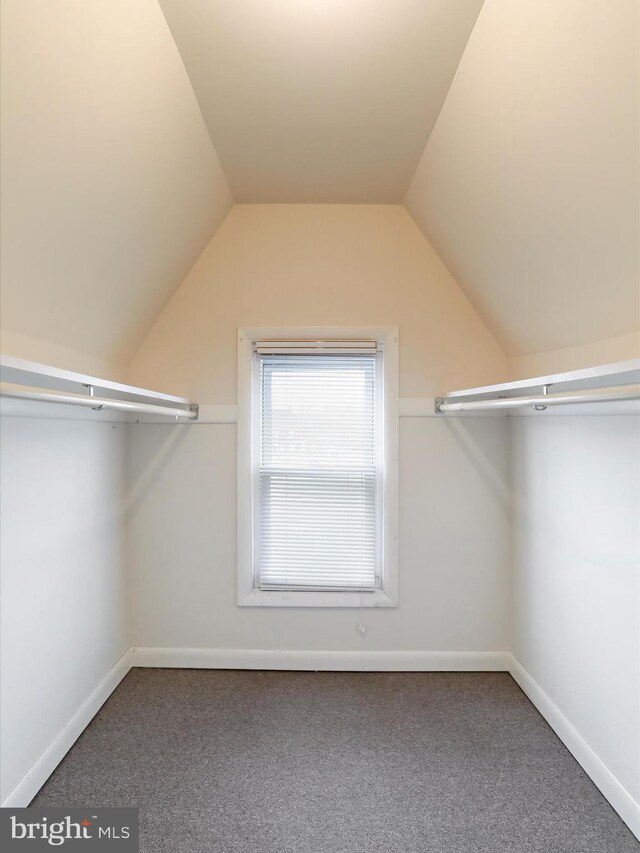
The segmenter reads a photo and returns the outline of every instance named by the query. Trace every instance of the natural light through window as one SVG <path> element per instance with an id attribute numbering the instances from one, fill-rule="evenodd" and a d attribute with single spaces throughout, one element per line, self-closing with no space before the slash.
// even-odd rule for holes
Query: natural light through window
<path id="1" fill-rule="evenodd" d="M 377 384 L 377 371 L 381 354 L 374 352 L 339 350 L 328 354 L 258 354 L 259 386 L 259 463 L 256 561 L 257 585 L 262 589 L 331 590 L 371 590 L 380 585 L 379 525 L 381 493 L 380 484 L 380 424 Z"/>
<path id="2" fill-rule="evenodd" d="M 398 409 L 398 331 L 396 327 L 262 327 L 238 331 L 238 603 L 243 606 L 294 607 L 396 607 L 397 603 Z"/>

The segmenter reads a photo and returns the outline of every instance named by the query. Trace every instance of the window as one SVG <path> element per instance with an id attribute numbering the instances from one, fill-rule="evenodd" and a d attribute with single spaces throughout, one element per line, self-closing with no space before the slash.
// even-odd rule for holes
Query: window
<path id="1" fill-rule="evenodd" d="M 258 393 L 255 402 L 258 471 L 255 529 L 256 548 L 254 562 L 257 588 L 265 589 L 334 590 L 371 590 L 380 585 L 380 556 L 376 533 L 379 523 L 381 469 L 377 458 L 380 429 L 376 389 L 378 354 L 374 343 L 371 351 L 322 349 L 321 354 L 298 354 L 293 346 L 289 352 L 271 353 L 272 347 L 257 344 Z"/>
<path id="2" fill-rule="evenodd" d="M 397 331 L 389 349 L 385 346 L 387 335 L 373 337 L 337 335 L 310 338 L 290 330 L 288 336 L 257 334 L 260 330 L 241 330 L 239 337 L 239 541 L 239 604 L 300 606 L 387 606 L 395 604 L 395 487 L 397 460 L 393 448 L 394 424 L 388 436 L 390 411 L 397 421 L 397 387 L 394 402 L 387 397 L 395 385 L 388 375 L 397 375 Z"/>

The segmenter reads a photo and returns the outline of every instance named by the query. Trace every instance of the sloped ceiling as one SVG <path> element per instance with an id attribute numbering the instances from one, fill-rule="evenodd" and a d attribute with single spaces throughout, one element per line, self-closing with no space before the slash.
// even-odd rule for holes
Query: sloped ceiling
<path id="1" fill-rule="evenodd" d="M 160 384 L 168 392 L 184 395 L 205 404 L 226 404 L 236 402 L 237 327 L 246 326 L 368 326 L 391 325 L 400 327 L 400 395 L 406 397 L 433 396 L 448 388 L 473 386 L 507 379 L 507 360 L 486 327 L 402 205 L 258 205 L 236 205 L 161 314 L 129 367 L 128 381 L 152 388 Z"/>
<path id="2" fill-rule="evenodd" d="M 514 357 L 617 339 L 640 327 L 638 1 L 630 0 L 460 0 L 242 0 L 152 0 L 2 0 L 2 326 L 23 349 L 47 341 L 69 361 L 78 353 L 114 365 L 126 366 L 234 202 L 216 148 L 239 200 L 308 202 L 399 201 L 410 182 L 405 205 L 505 351 Z"/>
<path id="3" fill-rule="evenodd" d="M 513 356 L 572 347 L 622 335 L 640 327 L 639 69 L 638 42 L 640 4 L 635 0 L 517 0 L 486 0 L 404 203 L 505 350 Z"/>
<path id="4" fill-rule="evenodd" d="M 483 0 L 274 0 L 159 0 L 183 58 L 212 138 L 237 202 L 401 202 L 439 112 Z"/>
<path id="5" fill-rule="evenodd" d="M 126 363 L 229 209 L 232 198 L 174 42 L 156 0 L 48 0 L 41 2 L 2 0 L 2 327 L 11 333 L 51 342 L 117 364 Z"/>

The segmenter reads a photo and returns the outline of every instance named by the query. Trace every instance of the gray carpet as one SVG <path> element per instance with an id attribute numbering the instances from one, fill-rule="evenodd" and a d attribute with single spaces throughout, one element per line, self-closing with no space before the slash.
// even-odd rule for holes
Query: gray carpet
<path id="1" fill-rule="evenodd" d="M 142 853 L 417 853 L 633 853 L 639 853 L 640 845 L 509 676 L 502 673 L 311 673 L 132 669 L 34 800 L 33 806 L 140 806 Z"/>

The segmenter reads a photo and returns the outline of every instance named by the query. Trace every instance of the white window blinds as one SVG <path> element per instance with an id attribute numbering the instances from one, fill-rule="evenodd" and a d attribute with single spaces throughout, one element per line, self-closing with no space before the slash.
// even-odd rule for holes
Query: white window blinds
<path id="1" fill-rule="evenodd" d="M 291 345 L 288 354 L 280 344 L 276 347 L 258 343 L 256 347 L 257 480 L 255 484 L 256 526 L 254 538 L 256 586 L 264 590 L 372 590 L 380 586 L 379 555 L 381 486 L 379 394 L 379 355 L 372 346 L 340 346 L 334 343 L 324 348 L 316 344 L 315 355 Z"/>

